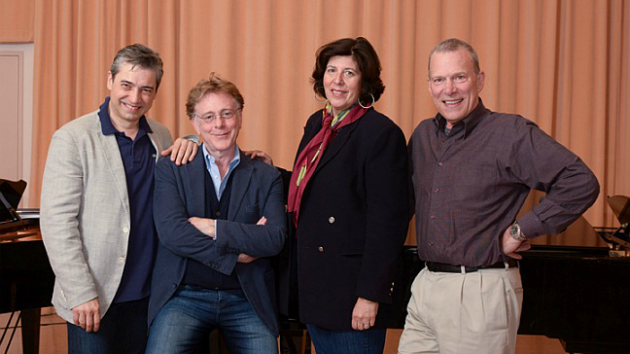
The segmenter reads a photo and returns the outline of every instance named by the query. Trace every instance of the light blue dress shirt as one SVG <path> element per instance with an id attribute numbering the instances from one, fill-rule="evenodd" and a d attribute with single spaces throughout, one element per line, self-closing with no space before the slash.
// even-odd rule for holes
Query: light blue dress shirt
<path id="1" fill-rule="evenodd" d="M 220 172 L 215 159 L 206 149 L 204 143 L 203 148 L 203 152 L 206 163 L 206 166 L 209 173 L 214 186 L 217 198 L 220 201 L 222 194 L 226 187 L 228 179 L 232 172 L 240 162 L 240 151 L 237 145 L 235 148 L 235 152 L 234 156 L 229 165 L 229 169 L 224 178 L 221 178 Z"/>
<path id="2" fill-rule="evenodd" d="M 232 172 L 240 162 L 240 151 L 237 145 L 235 148 L 235 152 L 234 156 L 229 165 L 229 169 L 224 178 L 221 178 L 220 172 L 218 167 L 216 164 L 216 160 L 206 149 L 204 144 L 202 149 L 204 156 L 206 164 L 207 169 L 209 173 L 214 186 L 215 192 L 218 200 L 220 200 L 222 194 L 226 187 L 228 179 Z M 215 228 L 215 234 L 214 238 L 216 241 L 217 235 L 217 220 L 214 220 Z"/>

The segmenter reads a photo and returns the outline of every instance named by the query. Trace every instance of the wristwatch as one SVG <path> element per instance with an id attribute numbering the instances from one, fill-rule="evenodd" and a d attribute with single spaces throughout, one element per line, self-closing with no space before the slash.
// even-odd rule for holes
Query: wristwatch
<path id="1" fill-rule="evenodd" d="M 522 242 L 526 241 L 527 239 L 521 231 L 521 229 L 519 225 L 515 222 L 510 226 L 509 231 L 510 236 L 516 240 Z"/>

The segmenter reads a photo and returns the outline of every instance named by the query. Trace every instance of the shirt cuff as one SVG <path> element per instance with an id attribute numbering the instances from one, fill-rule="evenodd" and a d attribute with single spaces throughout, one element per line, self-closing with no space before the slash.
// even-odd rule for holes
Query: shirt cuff
<path id="1" fill-rule="evenodd" d="M 217 225 L 217 221 L 215 218 L 214 220 L 214 228 L 215 232 L 213 237 L 212 237 L 216 242 L 218 231 Z"/>
<path id="2" fill-rule="evenodd" d="M 522 234 L 528 239 L 532 239 L 547 233 L 544 228 L 543 224 L 533 212 L 529 212 L 520 218 L 517 222 L 521 229 Z"/>

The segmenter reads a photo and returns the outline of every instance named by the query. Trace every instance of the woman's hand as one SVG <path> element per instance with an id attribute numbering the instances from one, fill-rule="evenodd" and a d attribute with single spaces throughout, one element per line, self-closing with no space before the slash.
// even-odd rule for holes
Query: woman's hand
<path id="1" fill-rule="evenodd" d="M 374 326 L 376 316 L 378 311 L 379 303 L 362 298 L 358 298 L 352 313 L 352 329 L 360 331 L 366 330 Z"/>
<path id="2" fill-rule="evenodd" d="M 272 166 L 274 166 L 273 162 L 271 157 L 264 152 L 259 150 L 254 150 L 252 151 L 242 151 L 244 154 L 252 159 L 257 159 L 262 161 L 263 162 Z"/>

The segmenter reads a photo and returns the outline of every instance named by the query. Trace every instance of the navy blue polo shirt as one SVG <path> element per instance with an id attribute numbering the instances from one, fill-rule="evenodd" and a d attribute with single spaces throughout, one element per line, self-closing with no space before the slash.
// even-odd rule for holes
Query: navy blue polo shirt
<path id="1" fill-rule="evenodd" d="M 157 247 L 157 236 L 153 221 L 153 194 L 154 184 L 153 179 L 156 155 L 156 151 L 148 135 L 152 131 L 144 115 L 139 122 L 139 129 L 134 141 L 122 132 L 117 131 L 111 122 L 108 110 L 110 99 L 109 96 L 100 107 L 99 114 L 103 135 L 115 135 L 124 167 L 129 201 L 131 222 L 127 255 L 122 279 L 113 302 L 117 303 L 138 300 L 150 296 L 150 283 Z"/>

